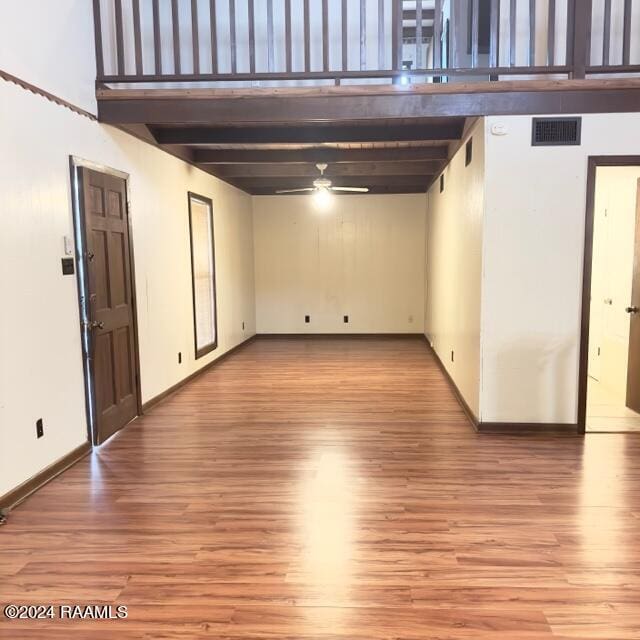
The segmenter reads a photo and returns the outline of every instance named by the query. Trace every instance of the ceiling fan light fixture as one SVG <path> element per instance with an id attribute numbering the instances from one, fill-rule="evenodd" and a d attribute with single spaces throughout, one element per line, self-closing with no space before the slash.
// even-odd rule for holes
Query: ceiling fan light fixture
<path id="1" fill-rule="evenodd" d="M 315 166 L 320 172 L 320 177 L 314 180 L 311 187 L 277 190 L 275 194 L 312 193 L 315 202 L 318 207 L 326 209 L 333 202 L 332 194 L 336 192 L 363 193 L 369 193 L 369 187 L 341 186 L 333 186 L 331 180 L 323 175 L 328 165 L 325 163 L 319 163 Z"/>
<path id="2" fill-rule="evenodd" d="M 326 211 L 332 206 L 333 202 L 333 197 L 329 189 L 325 187 L 319 187 L 313 194 L 313 200 L 315 208 L 321 211 Z"/>

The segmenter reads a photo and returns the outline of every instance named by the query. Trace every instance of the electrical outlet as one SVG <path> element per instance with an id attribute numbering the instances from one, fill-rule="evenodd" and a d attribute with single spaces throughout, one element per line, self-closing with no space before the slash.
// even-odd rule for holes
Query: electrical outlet
<path id="1" fill-rule="evenodd" d="M 414 318 L 412 317 L 414 316 L 410 315 L 408 317 L 408 321 L 410 324 L 413 323 Z"/>
<path id="2" fill-rule="evenodd" d="M 349 317 L 348 315 L 344 315 L 343 318 L 343 322 L 345 323 L 349 323 Z"/>
<path id="3" fill-rule="evenodd" d="M 178 352 L 178 364 L 181 364 L 182 362 L 182 353 L 180 352 Z"/>
<path id="4" fill-rule="evenodd" d="M 36 421 L 36 434 L 38 439 L 44 436 L 44 432 L 43 422 L 42 418 L 41 418 Z"/>
<path id="5" fill-rule="evenodd" d="M 309 315 L 305 315 L 305 323 L 310 323 L 310 317 Z"/>

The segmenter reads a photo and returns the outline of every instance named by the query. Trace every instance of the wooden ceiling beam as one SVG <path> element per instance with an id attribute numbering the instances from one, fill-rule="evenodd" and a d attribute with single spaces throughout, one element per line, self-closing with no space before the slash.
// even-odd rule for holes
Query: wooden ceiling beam
<path id="1" fill-rule="evenodd" d="M 395 187 L 420 185 L 425 187 L 433 180 L 433 175 L 371 176 L 329 176 L 334 186 L 344 186 L 363 187 L 384 186 Z M 235 177 L 226 179 L 230 183 L 244 190 L 249 191 L 253 189 L 290 189 L 312 187 L 313 177 Z"/>
<path id="2" fill-rule="evenodd" d="M 381 163 L 371 162 L 345 163 L 330 165 L 326 171 L 325 175 L 330 178 L 337 176 L 372 176 L 377 175 L 388 176 L 411 175 L 431 175 L 441 169 L 445 162 L 444 160 L 428 160 L 430 161 Z M 237 164 L 209 166 L 218 177 L 225 178 L 280 177 L 319 177 L 320 173 L 315 164 L 264 163 L 266 164 Z"/>
<path id="3" fill-rule="evenodd" d="M 410 118 L 496 115 L 635 112 L 640 110 L 640 79 L 625 78 L 604 80 L 541 80 L 462 83 L 419 83 L 408 85 L 372 85 L 358 86 L 231 90 L 214 89 L 168 90 L 98 90 L 98 114 L 100 122 L 121 125 L 131 123 L 157 124 L 178 123 L 198 125 L 213 123 L 217 126 L 332 122 L 342 122 L 350 120 L 378 120 L 388 118 Z M 492 71 L 497 74 L 524 70 L 507 68 Z M 485 73 L 482 69 L 460 71 L 460 73 Z M 550 68 L 548 73 L 562 73 L 560 68 Z"/>
<path id="4" fill-rule="evenodd" d="M 156 128 L 151 131 L 159 144 L 197 145 L 201 144 L 291 144 L 354 143 L 408 141 L 448 141 L 460 139 L 463 130 L 464 120 L 459 119 L 441 123 L 425 123 L 406 125 L 380 124 L 372 125 L 297 126 L 249 127 L 191 127 Z"/>
<path id="5" fill-rule="evenodd" d="M 196 163 L 208 165 L 246 163 L 251 164 L 281 162 L 292 164 L 297 163 L 310 163 L 325 162 L 329 164 L 356 162 L 401 162 L 412 161 L 445 160 L 448 156 L 448 147 L 446 143 L 440 146 L 406 147 L 395 147 L 360 149 L 331 148 L 323 147 L 300 149 L 265 149 L 253 150 L 235 149 L 209 149 L 193 148 L 193 156 Z"/>

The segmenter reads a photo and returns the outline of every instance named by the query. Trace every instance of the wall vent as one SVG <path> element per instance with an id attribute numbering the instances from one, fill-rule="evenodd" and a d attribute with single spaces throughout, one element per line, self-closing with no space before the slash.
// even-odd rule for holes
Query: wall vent
<path id="1" fill-rule="evenodd" d="M 580 145 L 581 141 L 581 117 L 574 117 L 572 118 L 532 118 L 532 146 L 561 146 Z"/>

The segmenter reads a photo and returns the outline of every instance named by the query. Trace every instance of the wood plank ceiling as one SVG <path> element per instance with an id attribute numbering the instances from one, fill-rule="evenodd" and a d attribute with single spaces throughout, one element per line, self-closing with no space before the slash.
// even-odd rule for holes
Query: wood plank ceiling
<path id="1" fill-rule="evenodd" d="M 197 166 L 252 195 L 270 195 L 282 190 L 309 187 L 319 174 L 316 163 L 328 163 L 326 175 L 335 186 L 367 187 L 371 193 L 424 193 L 437 176 L 460 143 L 467 120 L 460 117 L 415 119 L 354 120 L 308 124 L 293 123 L 289 126 L 278 125 L 224 126 L 167 124 L 151 125 L 148 130 L 157 144 L 183 157 L 187 157 Z"/>

